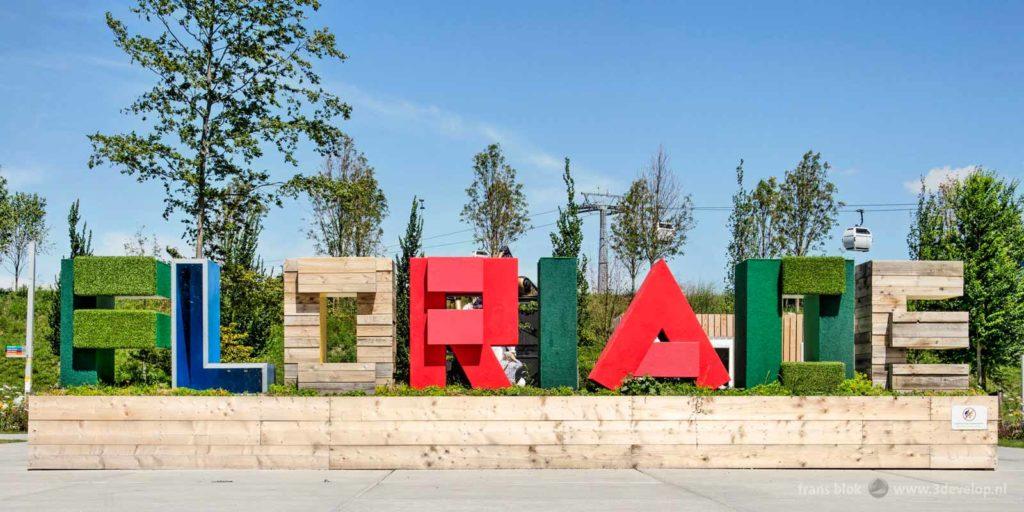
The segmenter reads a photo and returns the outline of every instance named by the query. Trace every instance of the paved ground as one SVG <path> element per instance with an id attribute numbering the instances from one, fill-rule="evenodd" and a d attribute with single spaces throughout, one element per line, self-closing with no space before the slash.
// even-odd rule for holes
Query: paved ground
<path id="1" fill-rule="evenodd" d="M 52 510 L 143 511 L 147 510 L 314 511 L 351 510 L 442 511 L 446 512 L 511 510 L 515 512 L 641 510 L 646 512 L 700 510 L 788 511 L 812 509 L 823 511 L 952 511 L 963 512 L 1024 510 L 1024 449 L 1001 448 L 998 471 L 832 471 L 810 470 L 676 470 L 424 471 L 26 471 L 27 447 L 25 443 L 0 444 L 0 510 L 41 512 Z"/>

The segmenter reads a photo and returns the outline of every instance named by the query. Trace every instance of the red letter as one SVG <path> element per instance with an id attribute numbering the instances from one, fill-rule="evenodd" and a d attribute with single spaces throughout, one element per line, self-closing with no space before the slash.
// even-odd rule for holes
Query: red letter
<path id="1" fill-rule="evenodd" d="M 518 289 L 517 260 L 510 258 L 431 257 L 410 259 L 410 385 L 415 388 L 446 385 L 446 369 L 445 365 L 446 347 L 450 346 L 473 387 L 496 388 L 510 386 L 509 382 L 491 349 L 492 345 L 516 345 L 518 341 Z M 446 310 L 446 295 L 481 295 L 484 308 L 475 310 Z"/>
<path id="2" fill-rule="evenodd" d="M 699 386 L 717 388 L 729 381 L 729 375 L 695 316 L 684 294 L 664 261 L 660 260 L 651 269 L 601 354 L 589 376 L 591 380 L 611 389 L 617 389 L 628 375 L 640 376 L 694 378 Z"/>

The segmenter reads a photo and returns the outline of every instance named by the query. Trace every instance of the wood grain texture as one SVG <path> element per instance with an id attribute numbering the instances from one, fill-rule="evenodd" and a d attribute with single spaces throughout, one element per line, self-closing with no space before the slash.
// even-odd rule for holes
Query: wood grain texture
<path id="1" fill-rule="evenodd" d="M 955 468 L 992 469 L 996 464 L 997 401 L 995 397 L 343 397 L 94 397 L 34 396 L 30 398 L 30 469 L 367 469 L 614 468 Z M 984 405 L 990 412 L 988 430 L 952 431 L 949 418 L 952 405 Z"/>
<path id="2" fill-rule="evenodd" d="M 285 262 L 284 327 L 285 366 L 292 371 L 286 375 L 286 381 L 304 389 L 315 389 L 323 392 L 360 391 L 373 391 L 375 386 L 390 384 L 393 380 L 394 366 L 394 331 L 393 264 L 389 258 L 338 258 L 318 257 L 289 259 Z M 356 371 L 353 367 L 326 367 L 327 352 L 326 335 L 326 307 L 328 297 L 356 297 L 356 311 L 357 361 L 365 366 Z"/>
<path id="3" fill-rule="evenodd" d="M 855 272 L 856 289 L 855 312 L 855 363 L 857 370 L 869 374 L 874 384 L 900 390 L 944 390 L 967 389 L 969 382 L 958 375 L 890 375 L 891 366 L 907 363 L 907 349 L 930 350 L 964 349 L 969 347 L 969 315 L 965 312 L 908 312 L 908 301 L 922 299 L 946 299 L 963 295 L 963 262 L 945 261 L 874 261 L 859 264 Z"/>

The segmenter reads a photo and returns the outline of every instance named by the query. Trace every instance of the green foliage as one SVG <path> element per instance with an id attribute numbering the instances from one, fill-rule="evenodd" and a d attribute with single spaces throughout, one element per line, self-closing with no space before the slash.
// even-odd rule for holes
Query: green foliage
<path id="1" fill-rule="evenodd" d="M 920 310 L 953 311 L 968 311 L 970 315 L 970 349 L 941 351 L 939 358 L 948 363 L 971 363 L 972 370 L 983 388 L 988 388 L 993 375 L 1002 366 L 1017 364 L 1024 345 L 1024 269 L 1020 266 L 1024 258 L 1024 202 L 1018 193 L 1018 181 L 999 178 L 996 173 L 979 169 L 963 180 L 946 182 L 933 192 L 923 189 L 918 199 L 918 208 L 908 236 L 908 243 L 911 257 L 918 260 L 959 260 L 964 262 L 964 296 L 941 301 L 918 302 L 914 306 Z"/>
<path id="2" fill-rule="evenodd" d="M 619 391 L 622 395 L 634 395 L 638 396 L 649 395 L 656 395 L 661 394 L 662 386 L 658 379 L 647 376 L 640 376 L 638 377 L 629 377 L 622 382 Z"/>
<path id="3" fill-rule="evenodd" d="M 401 250 L 401 255 L 396 255 L 395 296 L 395 338 L 397 346 L 395 369 L 395 381 L 399 383 L 407 383 L 409 379 L 409 266 L 410 258 L 422 256 L 422 248 L 423 218 L 420 212 L 424 209 L 422 200 L 414 196 L 412 202 L 405 235 L 400 237 L 399 242 Z"/>
<path id="4" fill-rule="evenodd" d="M 846 288 L 845 259 L 841 257 L 782 257 L 782 294 L 815 295 L 842 295 Z"/>
<path id="5" fill-rule="evenodd" d="M 828 361 L 829 362 L 782 362 L 780 368 L 780 381 L 783 387 L 798 395 L 833 394 L 845 380 L 845 363 Z"/>
<path id="6" fill-rule="evenodd" d="M 87 255 L 92 255 L 92 231 L 88 229 L 88 224 L 83 222 L 79 231 L 79 224 L 81 217 L 79 211 L 80 203 L 77 198 L 71 205 L 67 218 L 70 252 L 69 258 Z M 49 339 L 51 350 L 54 354 L 59 354 L 60 338 L 61 306 L 59 299 L 50 301 L 51 307 L 49 316 L 50 332 Z M 61 282 L 59 274 L 55 279 L 54 291 L 57 298 L 61 297 Z"/>
<path id="7" fill-rule="evenodd" d="M 188 0 L 137 0 L 131 10 L 145 26 L 133 33 L 124 22 L 107 13 L 105 22 L 113 34 L 115 45 L 138 65 L 155 75 L 153 85 L 123 111 L 137 119 L 130 124 L 144 124 L 136 131 L 119 134 L 90 134 L 93 152 L 88 164 L 91 169 L 108 163 L 140 181 L 159 181 L 165 189 L 165 218 L 176 212 L 184 213 L 187 235 L 196 242 L 196 256 L 203 256 L 205 230 L 212 213 L 228 195 L 224 185 L 233 180 L 251 185 L 254 200 L 262 204 L 279 200 L 264 161 L 266 150 L 276 151 L 287 164 L 298 165 L 296 153 L 305 138 L 322 154 L 338 153 L 343 132 L 333 124 L 337 118 L 348 118 L 351 108 L 321 86 L 321 77 L 312 69 L 315 60 L 344 61 L 345 55 L 337 49 L 334 35 L 327 28 L 307 28 L 307 14 L 320 8 L 317 1 L 283 2 L 196 2 Z"/>
<path id="8" fill-rule="evenodd" d="M 0 433 L 19 432 L 23 432 L 27 431 L 28 425 L 28 416 L 27 401 L 20 389 L 0 387 Z"/>
<path id="9" fill-rule="evenodd" d="M 630 279 L 630 289 L 631 295 L 635 293 L 637 284 L 636 280 L 641 270 L 644 259 L 643 249 L 644 245 L 643 235 L 645 227 L 651 222 L 645 205 L 651 202 L 651 193 L 645 180 L 637 178 L 617 203 L 615 209 L 617 214 L 611 228 L 611 247 L 618 259 L 623 265 Z"/>
<path id="10" fill-rule="evenodd" d="M 593 343 L 592 332 L 585 328 L 589 323 L 589 310 L 587 306 L 589 301 L 589 283 L 587 279 L 587 272 L 588 260 L 586 255 L 582 253 L 583 231 L 579 205 L 576 201 L 575 188 L 575 182 L 570 169 L 570 160 L 565 157 L 565 167 L 563 175 L 563 181 L 566 185 L 567 201 L 565 209 L 559 207 L 559 217 L 556 223 L 557 231 L 550 233 L 552 248 L 552 257 L 571 257 L 577 259 L 577 322 L 578 344 L 583 345 Z"/>
<path id="11" fill-rule="evenodd" d="M 74 311 L 74 348 L 118 349 L 137 348 L 170 348 L 170 316 L 164 313 L 142 310 L 94 309 L 84 309 Z"/>
<path id="12" fill-rule="evenodd" d="M 735 266 L 747 259 L 768 259 L 777 258 L 781 253 L 784 243 L 779 228 L 782 210 L 779 206 L 779 185 L 775 177 L 759 181 L 751 191 L 746 190 L 743 183 L 744 177 L 744 161 L 741 159 L 736 169 L 737 190 L 732 197 L 732 209 L 728 223 L 730 239 L 727 251 L 726 286 L 728 291 L 735 287 Z"/>
<path id="13" fill-rule="evenodd" d="M 531 386 L 512 386 L 504 388 L 492 389 L 467 388 L 459 385 L 451 385 L 444 387 L 431 386 L 421 389 L 412 388 L 406 385 L 397 385 L 389 387 L 378 387 L 375 392 L 375 396 L 393 397 L 398 396 L 435 396 L 439 397 L 446 396 L 571 396 L 579 393 L 569 387 L 540 388 Z M 355 396 L 364 396 L 362 392 L 350 393 Z"/>
<path id="14" fill-rule="evenodd" d="M 0 217 L 4 218 L 0 223 L 0 262 L 4 262 L 13 271 L 15 291 L 19 286 L 21 273 L 28 260 L 28 249 L 31 241 L 38 242 L 37 251 L 42 252 L 45 248 L 44 244 L 48 230 L 46 222 L 46 199 L 36 194 L 18 192 L 11 195 L 6 194 L 6 181 L 0 185 Z"/>
<path id="15" fill-rule="evenodd" d="M 374 168 L 370 166 L 363 153 L 357 150 L 351 138 L 343 135 L 338 153 L 326 155 L 320 175 L 301 180 L 298 187 L 308 195 L 313 207 L 314 217 L 314 228 L 308 231 L 309 238 L 314 240 L 317 253 L 335 257 L 352 256 L 362 257 L 378 255 L 381 251 L 382 223 L 388 212 L 387 199 L 376 178 Z"/>
<path id="16" fill-rule="evenodd" d="M 263 230 L 263 219 L 267 212 L 265 205 L 254 199 L 250 185 L 234 182 L 228 187 L 232 194 L 219 205 L 214 222 L 210 225 L 208 241 L 209 256 L 221 263 L 221 324 L 230 331 L 237 343 L 252 348 L 251 354 L 260 352 L 269 339 L 272 327 L 283 322 L 283 279 L 268 272 L 257 253 L 259 238 Z"/>
<path id="17" fill-rule="evenodd" d="M 787 171 L 778 191 L 778 206 L 781 210 L 778 225 L 778 232 L 783 242 L 783 254 L 798 256 L 805 256 L 823 246 L 836 222 L 838 210 L 844 204 L 835 200 L 839 188 L 829 180 L 830 163 L 821 161 L 821 154 L 808 150 L 794 169 Z"/>
<path id="18" fill-rule="evenodd" d="M 844 380 L 839 386 L 836 391 L 839 395 L 866 396 L 879 396 L 889 394 L 893 394 L 893 392 L 881 386 L 876 386 L 866 374 L 858 372 L 854 374 L 854 378 Z"/>
<path id="19" fill-rule="evenodd" d="M 263 349 L 255 359 L 256 361 L 271 363 L 275 365 L 275 370 L 274 383 L 283 384 L 284 380 L 284 363 L 283 358 L 284 354 L 283 327 L 282 323 L 277 323 L 271 327 L 271 333 L 269 338 Z"/>
<path id="20" fill-rule="evenodd" d="M 169 386 L 171 382 L 171 376 L 170 351 L 153 348 L 114 350 L 114 382 L 121 386 L 131 386 L 135 385 L 150 386 L 160 385 Z"/>
<path id="21" fill-rule="evenodd" d="M 168 264 L 148 256 L 81 256 L 74 258 L 74 290 L 76 295 L 83 296 L 153 296 L 170 297 L 170 272 Z"/>
<path id="22" fill-rule="evenodd" d="M 509 246 L 519 238 L 529 227 L 527 200 L 523 190 L 523 185 L 517 180 L 516 170 L 507 164 L 499 143 L 489 145 L 484 151 L 474 156 L 474 178 L 472 184 L 466 189 L 467 199 L 460 216 L 461 220 L 471 225 L 474 231 L 474 238 L 481 248 L 494 257 L 501 255 L 502 249 Z"/>
<path id="23" fill-rule="evenodd" d="M 716 287 L 713 283 L 697 281 L 699 282 L 684 284 L 683 287 L 686 297 L 691 307 L 695 313 L 706 314 L 729 314 L 734 313 L 735 307 L 735 298 L 733 293 L 720 291 Z"/>
<path id="24" fill-rule="evenodd" d="M 349 297 L 328 299 L 327 315 L 327 358 L 326 362 L 335 363 L 356 362 L 357 358 L 355 333 L 356 329 L 355 320 L 357 307 L 355 298 Z"/>
<path id="25" fill-rule="evenodd" d="M 50 330 L 49 314 L 52 302 L 57 299 L 52 290 L 37 289 L 35 300 L 35 339 L 33 365 L 33 390 L 47 389 L 57 385 L 59 370 L 59 354 L 52 351 L 49 344 L 40 341 L 49 339 Z M 25 327 L 27 300 L 27 288 L 16 293 L 0 291 L 0 344 L 24 345 L 25 340 Z M 24 387 L 24 359 L 0 357 L 0 389 L 8 388 L 20 392 Z"/>

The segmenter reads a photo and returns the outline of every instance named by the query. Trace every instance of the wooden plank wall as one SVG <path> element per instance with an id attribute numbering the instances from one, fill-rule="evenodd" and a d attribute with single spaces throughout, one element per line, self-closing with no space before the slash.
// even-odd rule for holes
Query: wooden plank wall
<path id="1" fill-rule="evenodd" d="M 329 258 L 290 258 L 284 264 L 284 360 L 286 384 L 328 392 L 361 391 L 372 392 L 376 386 L 389 384 L 393 379 L 395 357 L 394 324 L 393 265 L 391 259 L 367 257 Z M 356 363 L 326 363 L 326 303 L 328 297 L 354 296 L 357 302 L 356 321 Z"/>
<path id="2" fill-rule="evenodd" d="M 734 314 L 714 314 L 700 313 L 696 315 L 700 324 L 709 338 L 734 338 Z"/>
<path id="3" fill-rule="evenodd" d="M 782 354 L 783 356 L 782 361 L 803 361 L 803 314 L 791 313 L 783 313 L 783 330 L 782 341 L 783 347 Z"/>
<path id="4" fill-rule="evenodd" d="M 785 313 L 783 317 L 783 327 L 782 340 L 783 348 L 782 352 L 784 361 L 803 361 L 803 315 L 796 313 Z M 731 314 L 701 314 L 696 315 L 700 324 L 709 338 L 734 338 L 735 315 Z"/>
<path id="5" fill-rule="evenodd" d="M 907 365 L 907 348 L 931 349 L 964 348 L 967 344 L 967 313 L 915 313 L 907 311 L 909 300 L 933 300 L 953 298 L 963 295 L 963 263 L 958 261 L 886 261 L 874 260 L 858 265 L 855 272 L 856 286 L 855 321 L 855 358 L 857 370 L 869 374 L 875 384 L 905 390 L 934 389 L 967 389 L 964 369 L 941 366 L 929 369 L 919 368 L 925 365 Z M 894 365 L 899 367 L 901 377 L 891 379 Z M 936 373 L 945 369 L 952 372 L 944 375 Z"/>
<path id="6" fill-rule="evenodd" d="M 892 468 L 993 469 L 996 464 L 998 410 L 996 397 L 364 397 L 103 397 L 31 396 L 30 400 L 29 469 L 396 469 L 569 468 Z M 949 422 L 952 404 L 984 405 L 989 412 L 988 430 L 953 431 Z"/>

